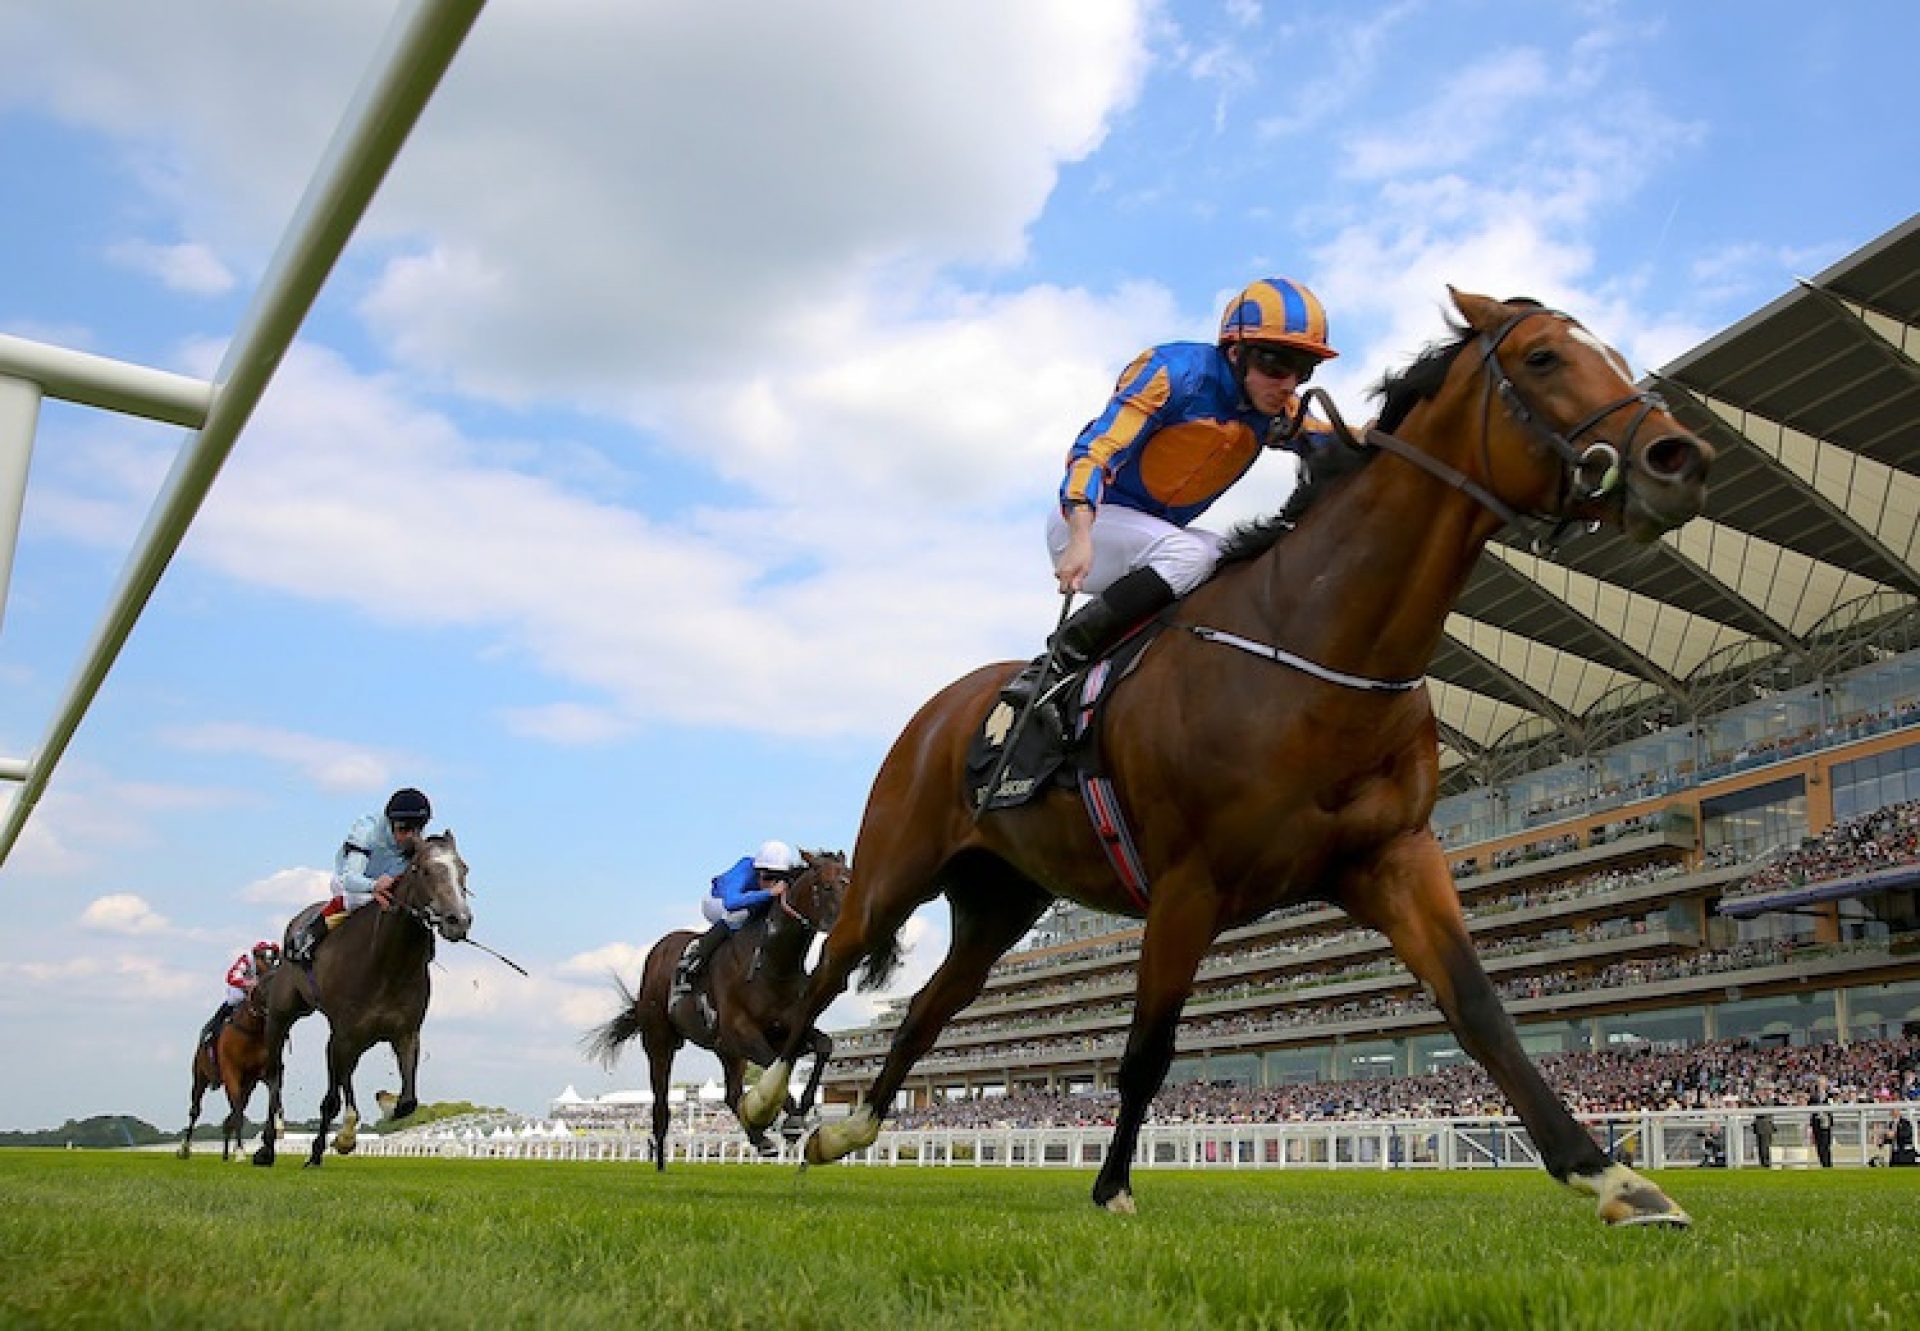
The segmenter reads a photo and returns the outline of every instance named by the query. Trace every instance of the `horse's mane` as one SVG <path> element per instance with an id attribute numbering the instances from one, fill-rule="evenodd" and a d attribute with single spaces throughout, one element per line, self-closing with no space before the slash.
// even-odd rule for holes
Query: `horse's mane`
<path id="1" fill-rule="evenodd" d="M 1428 345 L 1404 368 L 1385 374 L 1368 395 L 1380 403 L 1375 428 L 1391 434 L 1419 403 L 1437 396 L 1455 360 L 1478 334 L 1471 328 L 1450 315 L 1446 321 L 1452 336 Z M 1297 487 L 1280 513 L 1236 526 L 1225 538 L 1219 564 L 1250 560 L 1269 551 L 1325 494 L 1375 460 L 1379 450 L 1367 449 L 1356 454 L 1337 443 L 1334 447 L 1347 456 Z M 1526 297 L 1509 298 L 1508 305 L 1542 308 L 1540 302 Z"/>

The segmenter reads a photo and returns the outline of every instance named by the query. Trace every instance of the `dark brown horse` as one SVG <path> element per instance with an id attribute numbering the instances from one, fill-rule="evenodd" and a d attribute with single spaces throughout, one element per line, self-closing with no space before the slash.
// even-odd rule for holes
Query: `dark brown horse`
<path id="1" fill-rule="evenodd" d="M 351 1079 L 362 1055 L 374 1044 L 385 1041 L 395 1053 L 402 1084 L 391 1117 L 406 1118 L 417 1106 L 415 1080 L 420 1050 L 419 1033 L 427 1012 L 431 987 L 428 967 L 435 953 L 435 930 L 453 943 L 465 938 L 471 925 L 466 886 L 467 868 L 450 831 L 423 839 L 391 889 L 395 905 L 390 911 L 371 904 L 354 911 L 316 948 L 311 966 L 284 961 L 266 986 L 269 1106 L 262 1142 L 252 1161 L 269 1167 L 275 1162 L 275 1132 L 281 1120 L 284 1045 L 293 1024 L 317 1009 L 325 1014 L 331 1027 L 326 1052 L 328 1083 L 307 1165 L 321 1165 L 334 1115 L 345 1105 L 345 1115 L 333 1145 L 342 1155 L 353 1151 L 359 1118 Z M 288 947 L 307 911 L 288 925 Z"/>
<path id="2" fill-rule="evenodd" d="M 834 927 L 849 877 L 844 853 L 801 851 L 806 866 L 783 895 L 728 939 L 694 984 L 694 991 L 670 1003 L 674 974 L 683 952 L 698 935 L 684 930 L 665 935 L 648 953 L 636 995 L 615 977 L 623 1006 L 614 1018 L 584 1037 L 585 1051 L 611 1069 L 625 1043 L 638 1035 L 648 1056 L 653 1097 L 653 1150 L 657 1168 L 665 1170 L 671 1062 L 687 1041 L 716 1054 L 723 1068 L 726 1106 L 738 1117 L 746 1063 L 770 1064 L 789 1042 L 786 1020 L 805 990 L 807 953 L 815 935 Z M 793 1121 L 802 1120 L 811 1109 L 833 1044 L 829 1036 L 810 1025 L 799 1032 L 793 1047 L 812 1052 L 814 1069 L 799 1102 L 785 1105 Z M 765 1154 L 778 1149 L 760 1126 L 742 1120 L 752 1144 Z"/>
<path id="3" fill-rule="evenodd" d="M 823 1163 L 870 1144 L 908 1071 L 1055 895 L 1146 920 L 1131 1029 L 1118 1074 L 1121 1112 L 1092 1196 L 1109 1210 L 1132 1211 L 1130 1171 L 1142 1122 L 1174 1054 L 1177 1026 L 1199 962 L 1219 934 L 1293 901 L 1328 900 L 1380 932 L 1433 996 L 1464 1049 L 1486 1068 L 1520 1116 L 1553 1176 L 1597 1196 L 1605 1221 L 1687 1224 L 1687 1216 L 1650 1182 L 1607 1159 L 1529 1062 L 1471 944 L 1444 854 L 1428 826 L 1438 782 L 1437 729 L 1423 675 L 1483 545 L 1507 522 L 1598 520 L 1644 543 L 1700 513 L 1712 451 L 1631 382 L 1623 361 L 1572 319 L 1529 302 L 1504 303 L 1455 291 L 1459 335 L 1384 384 L 1380 427 L 1365 432 L 1368 461 L 1329 483 L 1283 540 L 1276 522 L 1242 535 L 1218 574 L 1170 612 L 1168 628 L 1112 697 L 1101 741 L 1151 881 L 1151 903 L 1142 913 L 1112 873 L 1076 795 L 1061 788 L 1024 807 L 973 818 L 963 757 L 1012 667 L 989 666 L 947 687 L 910 721 L 875 780 L 855 850 L 860 872 L 790 1029 L 805 1030 L 864 961 L 869 985 L 883 981 L 899 959 L 897 933 L 917 907 L 944 891 L 951 907 L 952 949 L 900 1023 L 885 1063 L 854 1114 L 808 1139 L 808 1160 Z M 742 1106 L 751 1121 L 770 1119 L 791 1064 L 772 1065 Z M 1189 631 L 1221 629 L 1240 643 Z"/>
<path id="4" fill-rule="evenodd" d="M 265 986 L 273 971 L 261 976 L 242 1003 L 235 1007 L 212 1041 L 197 1043 L 192 1063 L 193 1082 L 189 1121 L 176 1154 L 182 1159 L 190 1158 L 193 1133 L 200 1115 L 205 1092 L 215 1084 L 222 1086 L 230 1108 L 222 1126 L 222 1161 L 228 1160 L 241 1143 L 247 1105 L 267 1066 Z"/>

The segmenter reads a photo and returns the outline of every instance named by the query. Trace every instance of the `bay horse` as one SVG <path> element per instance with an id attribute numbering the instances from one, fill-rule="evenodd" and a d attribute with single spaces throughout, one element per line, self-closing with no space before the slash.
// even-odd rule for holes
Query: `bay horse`
<path id="1" fill-rule="evenodd" d="M 751 1125 L 739 1114 L 746 1063 L 771 1064 L 788 1042 L 786 1020 L 806 988 L 806 957 L 815 935 L 833 928 L 850 878 L 845 853 L 800 851 L 805 867 L 780 897 L 728 939 L 695 982 L 695 991 L 671 1003 L 674 975 L 683 953 L 698 935 L 682 929 L 663 936 L 648 953 L 636 994 L 615 977 L 622 1007 L 610 1021 L 588 1033 L 582 1042 L 587 1053 L 611 1069 L 626 1042 L 639 1035 L 648 1058 L 652 1093 L 653 1152 L 657 1170 L 664 1171 L 670 1114 L 668 1098 L 673 1057 L 688 1041 L 717 1055 L 723 1069 L 725 1101 L 757 1150 L 769 1155 L 778 1148 L 765 1136 L 765 1124 Z M 811 1025 L 799 1032 L 798 1046 L 812 1052 L 814 1067 L 799 1102 L 785 1105 L 792 1122 L 802 1121 L 811 1109 L 832 1048 L 832 1038 Z"/>
<path id="2" fill-rule="evenodd" d="M 907 724 L 874 781 L 854 852 L 861 871 L 789 1029 L 803 1031 L 864 963 L 867 988 L 883 983 L 900 960 L 898 932 L 916 908 L 944 892 L 951 908 L 951 950 L 902 1018 L 883 1065 L 855 1111 L 808 1138 L 806 1159 L 821 1164 L 870 1145 L 908 1072 L 1054 896 L 1145 919 L 1131 1025 L 1117 1078 L 1122 1103 L 1092 1199 L 1110 1211 L 1133 1212 L 1131 1169 L 1140 1127 L 1174 1055 L 1177 1027 L 1200 961 L 1219 935 L 1291 902 L 1326 900 L 1384 936 L 1432 995 L 1461 1046 L 1487 1070 L 1521 1118 L 1552 1177 L 1593 1195 L 1606 1223 L 1691 1223 L 1659 1187 L 1605 1156 L 1531 1064 L 1474 951 L 1444 854 L 1429 825 L 1438 783 L 1437 726 L 1423 676 L 1483 546 L 1506 524 L 1605 522 L 1644 544 L 1700 513 L 1713 450 L 1682 427 L 1656 396 L 1636 390 L 1624 360 L 1569 316 L 1530 301 L 1503 302 L 1451 289 L 1454 333 L 1380 386 L 1381 419 L 1354 441 L 1364 461 L 1330 480 L 1294 526 L 1274 519 L 1238 534 L 1217 574 L 1178 604 L 1126 683 L 1112 694 L 1100 741 L 1150 882 L 1150 901 L 1140 906 L 1110 869 L 1077 794 L 1059 787 L 1034 802 L 974 819 L 965 752 L 1016 664 L 987 666 L 946 687 Z M 764 1124 L 779 1101 L 797 1042 L 794 1037 L 743 1104 L 745 1118 Z"/>
<path id="3" fill-rule="evenodd" d="M 465 939 L 473 921 L 467 902 L 467 869 L 452 831 L 424 838 L 392 885 L 393 908 L 385 911 L 373 903 L 349 913 L 316 948 L 310 965 L 285 961 L 272 975 L 266 1000 L 269 1106 L 262 1142 L 252 1158 L 254 1164 L 268 1168 L 275 1163 L 276 1127 L 281 1121 L 284 1047 L 292 1025 L 317 1009 L 326 1015 L 330 1029 L 326 1050 L 327 1086 L 307 1166 L 321 1166 L 334 1115 L 346 1106 L 341 1129 L 332 1144 L 341 1155 L 354 1150 L 359 1117 L 351 1080 L 361 1057 L 374 1043 L 386 1042 L 394 1052 L 402 1083 L 391 1117 L 406 1118 L 417 1106 L 415 1081 L 420 1050 L 420 1031 L 429 1005 L 436 930 L 451 943 Z M 315 908 L 309 908 L 288 925 L 285 941 L 290 949 L 297 927 Z"/>
<path id="4" fill-rule="evenodd" d="M 230 1109 L 222 1124 L 222 1161 L 229 1160 L 243 1140 L 246 1107 L 265 1072 L 267 1062 L 265 988 L 272 970 L 259 978 L 244 1000 L 233 1009 L 212 1042 L 196 1042 L 192 1065 L 192 1087 L 189 1120 L 176 1154 L 181 1159 L 190 1158 L 193 1133 L 201 1112 L 204 1094 L 213 1084 L 223 1087 Z"/>

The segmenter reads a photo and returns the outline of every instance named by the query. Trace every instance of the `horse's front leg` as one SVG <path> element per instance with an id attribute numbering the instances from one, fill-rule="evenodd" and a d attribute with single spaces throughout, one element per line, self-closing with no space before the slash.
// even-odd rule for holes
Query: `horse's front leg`
<path id="1" fill-rule="evenodd" d="M 357 1147 L 357 1130 L 360 1122 L 353 1082 L 362 1050 L 344 1051 L 337 1084 L 344 1103 L 341 1130 L 332 1138 L 331 1147 L 337 1154 L 351 1155 Z"/>
<path id="2" fill-rule="evenodd" d="M 1175 1050 L 1179 1020 L 1201 960 L 1218 933 L 1211 894 L 1194 892 L 1186 876 L 1162 875 L 1148 916 L 1137 974 L 1135 1008 L 1117 1079 L 1122 1099 L 1115 1129 L 1093 1191 L 1093 1202 L 1111 1212 L 1130 1214 L 1136 1210 L 1131 1189 L 1131 1166 L 1146 1113 L 1169 1068 Z"/>
<path id="3" fill-rule="evenodd" d="M 1424 831 L 1401 838 L 1381 859 L 1373 873 L 1357 876 L 1342 887 L 1342 903 L 1353 917 L 1385 934 L 1399 957 L 1431 993 L 1463 1049 L 1489 1073 L 1521 1119 L 1553 1177 L 1598 1197 L 1598 1214 L 1608 1223 L 1688 1225 L 1691 1219 L 1655 1185 L 1624 1165 L 1611 1162 L 1545 1081 L 1520 1044 L 1512 1022 L 1479 961 L 1463 919 L 1459 897 L 1437 841 Z"/>
<path id="4" fill-rule="evenodd" d="M 834 1047 L 832 1037 L 814 1027 L 807 1032 L 807 1041 L 813 1060 L 811 1073 L 801 1096 L 791 1110 L 790 1117 L 797 1121 L 804 1121 L 813 1108 L 819 1088 Z"/>
<path id="5" fill-rule="evenodd" d="M 382 1091 L 376 1093 L 376 1100 L 383 1114 L 393 1120 L 403 1120 L 417 1110 L 416 1077 L 421 1047 L 419 1029 L 415 1028 L 390 1040 L 400 1077 L 400 1090 L 398 1096 Z"/>
<path id="6" fill-rule="evenodd" d="M 322 1165 L 334 1118 L 340 1111 L 342 1103 L 342 1047 L 337 1032 L 330 1032 L 325 1052 L 327 1088 L 319 1109 L 319 1116 L 305 1168 L 316 1168 Z"/>
<path id="7" fill-rule="evenodd" d="M 745 1060 L 737 1055 L 716 1051 L 722 1066 L 725 1104 L 740 1122 L 750 1142 L 761 1155 L 777 1154 L 779 1147 L 767 1137 L 764 1128 L 748 1124 L 740 1115 L 740 1105 L 744 1084 Z"/>
<path id="8" fill-rule="evenodd" d="M 229 1104 L 229 1111 L 223 1120 L 222 1133 L 222 1161 L 230 1160 L 233 1151 L 239 1147 L 244 1127 L 244 1112 L 252 1087 L 238 1069 L 229 1069 L 223 1073 L 223 1088 Z"/>

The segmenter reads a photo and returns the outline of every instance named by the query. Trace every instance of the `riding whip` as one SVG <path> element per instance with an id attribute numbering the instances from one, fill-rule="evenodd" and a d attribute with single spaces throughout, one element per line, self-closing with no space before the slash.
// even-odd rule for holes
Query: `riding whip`
<path id="1" fill-rule="evenodd" d="M 460 941 L 475 947 L 493 956 L 524 976 L 529 976 L 528 972 L 518 964 L 492 948 L 468 936 Z"/>
<path id="2" fill-rule="evenodd" d="M 972 810 L 972 820 L 977 822 L 996 792 L 1015 751 L 1015 746 L 1046 690 L 1044 686 L 1058 654 L 1061 631 L 1069 615 L 1075 593 L 1070 589 L 1062 593 L 1062 604 L 1055 630 L 1049 635 L 1046 652 L 1037 684 L 1029 695 L 1011 727 L 988 781 Z"/>

